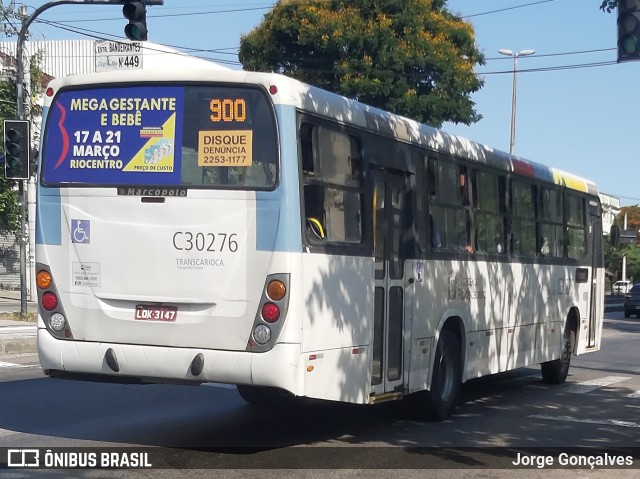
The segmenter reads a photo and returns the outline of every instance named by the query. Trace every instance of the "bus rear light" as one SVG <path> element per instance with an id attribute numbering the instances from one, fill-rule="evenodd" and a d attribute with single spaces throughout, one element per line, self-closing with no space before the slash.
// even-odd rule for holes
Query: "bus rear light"
<path id="1" fill-rule="evenodd" d="M 271 337 L 271 331 L 269 327 L 263 324 L 256 326 L 253 332 L 253 337 L 257 343 L 263 345 L 270 341 Z"/>
<path id="2" fill-rule="evenodd" d="M 55 293 L 47 292 L 42 295 L 41 304 L 44 309 L 48 311 L 53 311 L 58 305 L 58 299 Z"/>
<path id="3" fill-rule="evenodd" d="M 267 294 L 269 298 L 275 301 L 280 301 L 285 297 L 286 293 L 286 287 L 282 281 L 274 280 L 268 283 L 267 290 Z"/>
<path id="4" fill-rule="evenodd" d="M 279 319 L 280 315 L 280 309 L 276 304 L 272 303 L 265 303 L 262 308 L 262 317 L 266 322 L 270 323 L 274 323 Z"/>
<path id="5" fill-rule="evenodd" d="M 251 329 L 248 332 L 246 351 L 259 353 L 268 351 L 274 347 L 285 325 L 290 299 L 290 274 L 286 273 L 272 273 L 266 277 L 259 301 L 256 306 L 254 322 Z"/>
<path id="6" fill-rule="evenodd" d="M 63 306 L 63 303 L 57 289 L 55 281 L 48 265 L 41 263 L 36 263 L 36 275 L 35 280 L 38 297 L 39 315 L 46 326 L 49 333 L 57 339 L 73 339 L 73 335 L 70 329 L 70 325 Z"/>
<path id="7" fill-rule="evenodd" d="M 49 325 L 54 331 L 61 332 L 66 326 L 66 320 L 64 316 L 59 313 L 55 313 L 50 317 L 49 321 Z"/>
<path id="8" fill-rule="evenodd" d="M 46 270 L 43 270 L 39 271 L 36 278 L 36 282 L 37 286 L 41 289 L 47 289 L 51 286 L 52 282 L 51 274 L 47 271 Z"/>

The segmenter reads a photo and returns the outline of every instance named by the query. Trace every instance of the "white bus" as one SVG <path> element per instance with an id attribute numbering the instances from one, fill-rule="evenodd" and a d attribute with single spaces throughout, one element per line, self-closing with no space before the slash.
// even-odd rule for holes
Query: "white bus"
<path id="1" fill-rule="evenodd" d="M 42 368 L 50 377 L 131 383 L 230 383 L 252 404 L 267 405 L 303 397 L 366 404 L 414 396 L 424 412 L 440 420 L 451 415 L 461 384 L 469 379 L 540 363 L 544 381 L 557 384 L 566 380 L 571 356 L 599 349 L 603 314 L 603 268 L 601 210 L 596 186 L 590 181 L 486 147 L 279 75 L 230 71 L 167 71 L 112 72 L 54 80 L 48 88 L 37 192 L 36 272 L 39 304 L 38 349 Z"/>

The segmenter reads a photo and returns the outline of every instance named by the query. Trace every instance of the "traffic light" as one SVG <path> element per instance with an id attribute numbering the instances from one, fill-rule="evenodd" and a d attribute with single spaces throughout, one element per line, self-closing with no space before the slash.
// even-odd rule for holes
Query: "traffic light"
<path id="1" fill-rule="evenodd" d="M 129 22 L 125 27 L 124 32 L 126 37 L 131 40 L 139 41 L 143 41 L 147 40 L 146 10 L 145 1 L 131 1 L 125 0 L 122 11 L 125 18 L 129 20 Z"/>
<path id="2" fill-rule="evenodd" d="M 29 179 L 30 148 L 30 126 L 29 121 L 23 120 L 4 120 L 4 149 L 5 177 L 8 179 Z"/>
<path id="3" fill-rule="evenodd" d="M 640 60 L 640 0 L 620 0 L 618 4 L 617 29 L 618 34 L 617 53 L 617 62 Z"/>

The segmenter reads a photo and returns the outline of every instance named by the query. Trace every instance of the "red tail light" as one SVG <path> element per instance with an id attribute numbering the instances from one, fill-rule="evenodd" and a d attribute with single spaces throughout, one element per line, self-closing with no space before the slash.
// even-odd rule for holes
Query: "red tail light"
<path id="1" fill-rule="evenodd" d="M 41 303 L 43 308 L 49 311 L 53 311 L 58 305 L 58 299 L 55 293 L 47 292 L 42 295 Z"/>
<path id="2" fill-rule="evenodd" d="M 262 308 L 262 317 L 266 322 L 270 323 L 274 323 L 279 319 L 280 315 L 280 309 L 276 304 L 272 303 L 265 303 Z"/>

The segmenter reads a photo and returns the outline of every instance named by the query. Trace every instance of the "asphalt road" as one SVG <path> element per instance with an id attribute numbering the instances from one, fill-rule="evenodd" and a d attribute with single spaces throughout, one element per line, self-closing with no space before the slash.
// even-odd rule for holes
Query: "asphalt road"
<path id="1" fill-rule="evenodd" d="M 640 319 L 624 319 L 621 313 L 611 313 L 605 324 L 603 350 L 575 358 L 567 384 L 552 386 L 542 384 L 539 369 L 524 369 L 471 381 L 464 386 L 461 405 L 453 419 L 439 423 L 418 421 L 407 403 L 397 402 L 370 407 L 318 402 L 309 403 L 300 408 L 269 411 L 256 410 L 245 404 L 234 388 L 219 386 L 194 387 L 161 385 L 131 386 L 52 380 L 41 375 L 35 354 L 4 358 L 0 364 L 0 388 L 3 406 L 0 410 L 0 447 L 49 448 L 122 447 L 151 453 L 154 464 L 166 469 L 132 470 L 48 470 L 29 471 L 9 469 L 1 473 L 5 477 L 174 477 L 179 473 L 181 477 L 362 477 L 425 477 L 424 469 L 430 469 L 428 477 L 543 477 L 610 477 L 603 469 L 539 469 L 535 466 L 504 470 L 522 452 L 544 447 L 556 462 L 560 453 L 578 447 L 624 454 L 640 442 Z M 640 477 L 640 455 L 632 467 L 615 470 L 615 478 Z"/>

